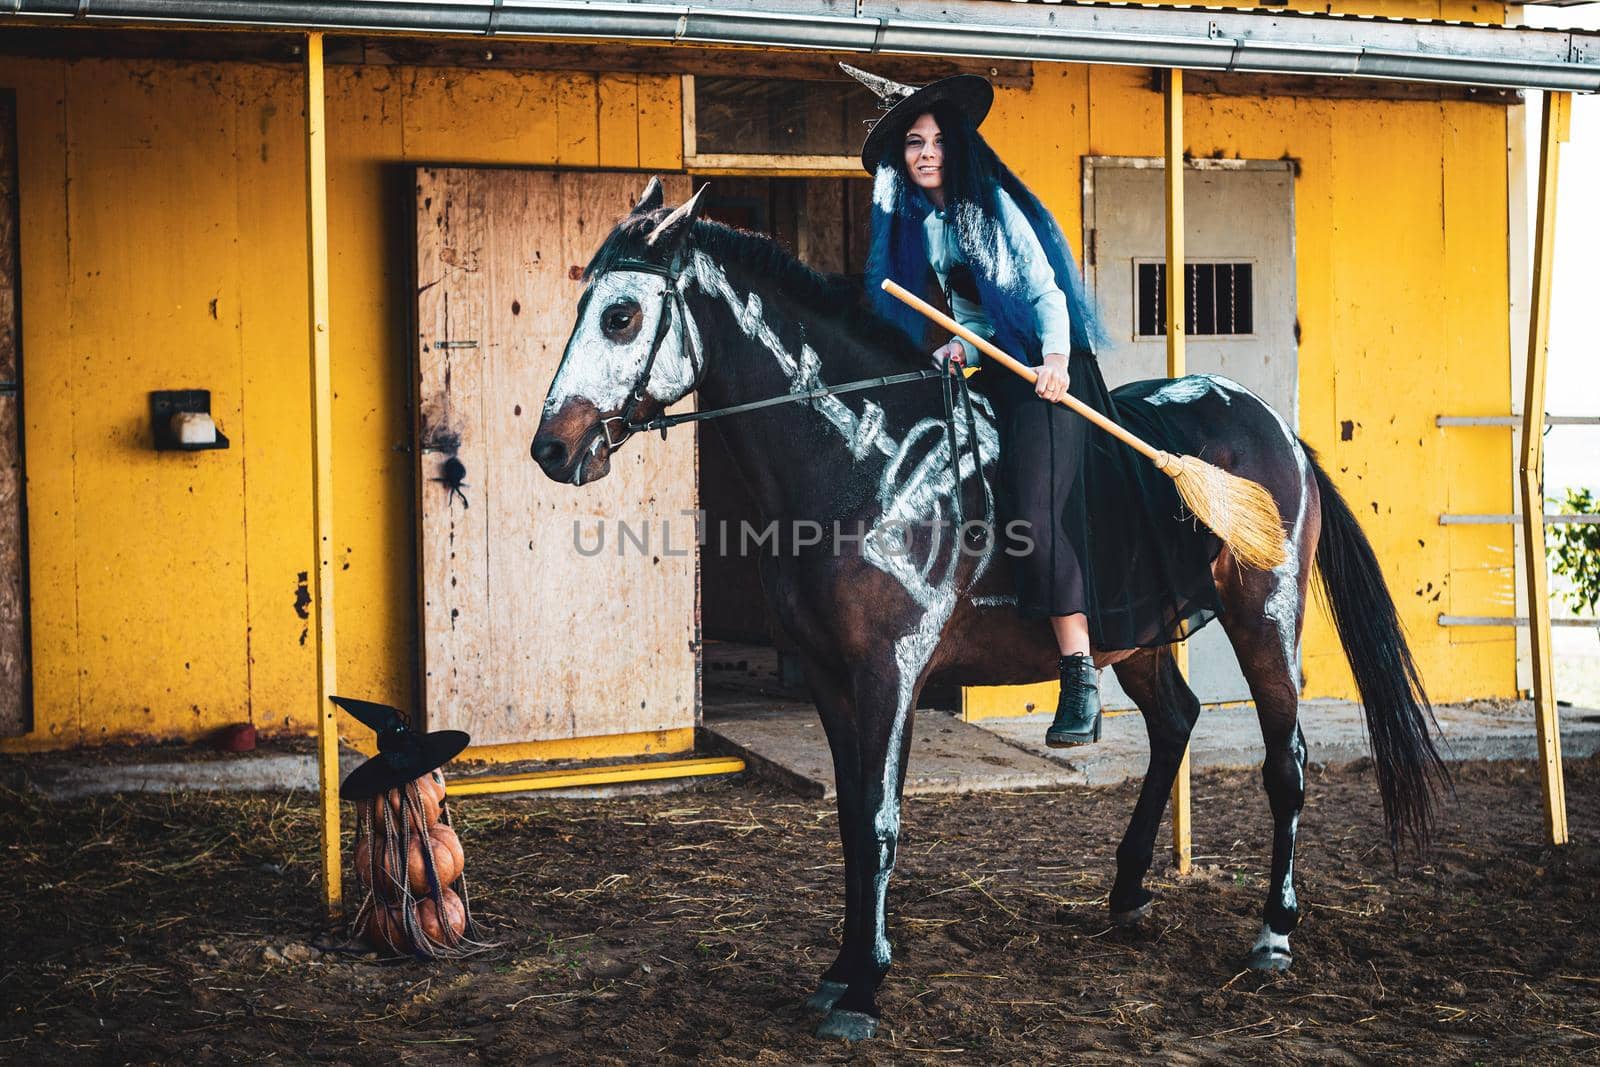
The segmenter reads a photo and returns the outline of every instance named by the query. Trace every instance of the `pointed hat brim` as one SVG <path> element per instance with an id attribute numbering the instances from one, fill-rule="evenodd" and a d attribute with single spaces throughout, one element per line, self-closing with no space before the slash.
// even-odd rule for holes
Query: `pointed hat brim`
<path id="1" fill-rule="evenodd" d="M 938 80 L 903 97 L 874 124 L 866 137 L 861 153 L 861 162 L 868 173 L 875 173 L 886 154 L 897 146 L 906 129 L 917 116 L 939 102 L 947 102 L 961 109 L 969 118 L 974 128 L 981 124 L 992 107 L 994 92 L 991 83 L 980 75 L 960 74 Z"/>
<path id="2" fill-rule="evenodd" d="M 445 730 L 415 736 L 416 745 L 401 753 L 380 753 L 354 769 L 346 778 L 340 788 L 341 799 L 348 801 L 359 801 L 371 799 L 414 780 L 442 766 L 470 745 L 470 736 L 463 731 Z"/>

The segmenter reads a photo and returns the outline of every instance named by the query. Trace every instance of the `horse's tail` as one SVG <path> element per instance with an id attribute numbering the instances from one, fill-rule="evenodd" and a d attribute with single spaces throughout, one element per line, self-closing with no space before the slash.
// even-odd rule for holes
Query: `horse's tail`
<path id="1" fill-rule="evenodd" d="M 1316 560 L 1322 597 L 1330 609 L 1362 703 L 1392 851 L 1397 854 L 1404 834 L 1420 848 L 1431 834 L 1436 786 L 1449 783 L 1449 775 L 1434 745 L 1429 726 L 1436 727 L 1430 703 L 1372 547 L 1354 514 L 1319 463 L 1313 450 L 1302 442 L 1317 483 L 1321 504 L 1321 527 Z"/>

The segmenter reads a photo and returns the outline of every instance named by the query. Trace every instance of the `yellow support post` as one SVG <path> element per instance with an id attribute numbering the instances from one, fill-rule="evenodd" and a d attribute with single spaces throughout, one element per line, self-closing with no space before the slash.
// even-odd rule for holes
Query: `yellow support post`
<path id="1" fill-rule="evenodd" d="M 1557 186 L 1560 144 L 1569 138 L 1571 95 L 1565 92 L 1547 92 L 1544 97 L 1532 286 L 1520 460 L 1520 479 L 1525 575 L 1530 614 L 1534 708 L 1544 790 L 1547 833 L 1551 845 L 1566 844 L 1568 836 L 1558 717 L 1553 689 L 1552 652 L 1543 498 L 1543 440 L 1550 301 L 1553 266 Z"/>
<path id="2" fill-rule="evenodd" d="M 336 685 L 335 626 L 333 594 L 331 377 L 328 328 L 329 306 L 323 44 L 322 33 L 309 33 L 306 40 L 305 123 L 311 389 L 313 524 L 315 532 L 314 605 L 313 630 L 317 668 L 318 726 L 318 774 L 320 795 L 322 880 L 327 917 L 336 919 L 342 911 L 342 875 L 338 789 L 339 743 L 336 709 L 329 698 Z"/>
<path id="3" fill-rule="evenodd" d="M 1183 99 L 1183 70 L 1171 69 L 1166 72 L 1164 104 L 1166 223 L 1166 371 L 1169 378 L 1186 375 L 1185 328 L 1186 322 L 1184 218 Z M 1173 786 L 1171 798 L 1174 865 L 1180 875 L 1189 874 L 1192 861 L 1190 756 L 1186 746 Z M 1185 643 L 1177 643 L 1170 647 L 1177 667 L 1186 676 L 1188 668 L 1188 649 Z"/>

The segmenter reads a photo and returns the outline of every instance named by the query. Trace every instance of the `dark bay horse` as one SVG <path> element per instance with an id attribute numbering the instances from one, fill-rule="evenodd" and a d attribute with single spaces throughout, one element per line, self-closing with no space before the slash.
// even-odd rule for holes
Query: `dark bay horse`
<path id="1" fill-rule="evenodd" d="M 946 421 L 937 381 L 817 398 L 726 418 L 717 425 L 765 520 L 863 532 L 823 550 L 762 553 L 764 593 L 797 646 L 834 758 L 846 877 L 843 945 L 809 1003 L 826 1014 L 817 1035 L 857 1039 L 873 1035 L 879 1020 L 875 994 L 891 962 L 885 902 L 901 829 L 901 799 L 914 710 L 923 684 L 935 675 L 965 684 L 1016 684 L 1055 680 L 1058 651 L 1047 622 L 1018 616 L 1008 557 L 994 537 L 977 548 L 963 535 L 940 534 L 954 516 L 994 520 L 989 482 L 998 441 L 991 409 L 975 396 L 976 419 Z M 590 266 L 576 323 L 545 404 L 531 453 L 550 478 L 582 486 L 606 475 L 612 453 L 637 427 L 693 391 L 705 410 L 926 366 L 925 355 L 865 309 L 856 283 L 810 271 L 766 238 L 695 218 L 698 197 L 670 211 L 654 183 L 605 241 Z M 1161 405 L 1179 448 L 1267 486 L 1283 515 L 1288 562 L 1270 572 L 1243 568 L 1223 549 L 1212 566 L 1226 631 L 1254 697 L 1265 746 L 1263 780 L 1273 820 L 1272 865 L 1262 927 L 1246 959 L 1257 970 L 1284 970 L 1298 916 L 1292 864 L 1308 754 L 1298 722 L 1297 648 L 1313 569 L 1317 569 L 1362 697 L 1392 847 L 1406 834 L 1425 840 L 1441 765 L 1429 734 L 1430 709 L 1370 544 L 1315 457 L 1276 413 L 1242 387 L 1217 376 L 1126 385 L 1115 395 Z M 1200 706 L 1165 648 L 1095 654 L 1098 666 L 1111 665 L 1146 719 L 1150 768 L 1118 853 L 1109 907 L 1120 923 L 1138 922 L 1152 901 L 1144 886 L 1162 813 Z"/>

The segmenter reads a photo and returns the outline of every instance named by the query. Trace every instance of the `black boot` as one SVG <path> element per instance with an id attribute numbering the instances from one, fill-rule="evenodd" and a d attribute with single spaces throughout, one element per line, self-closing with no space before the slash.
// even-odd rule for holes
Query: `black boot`
<path id="1" fill-rule="evenodd" d="M 1046 734 L 1046 746 L 1060 748 L 1096 742 L 1100 739 L 1102 718 L 1097 675 L 1091 656 L 1082 654 L 1061 656 L 1059 663 L 1061 690 L 1055 718 Z"/>

